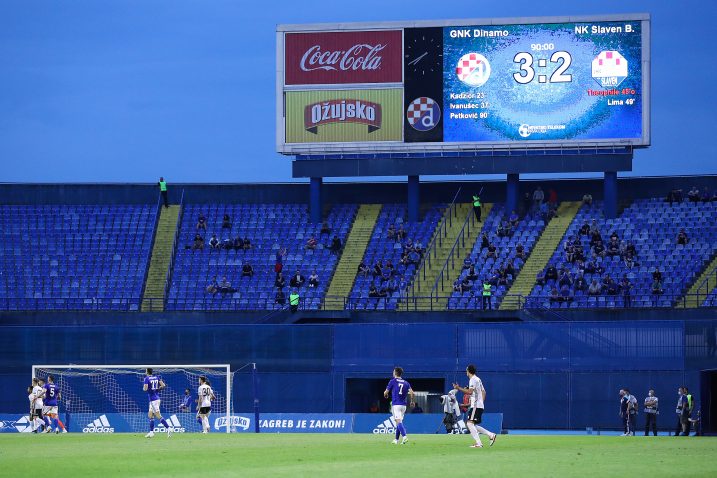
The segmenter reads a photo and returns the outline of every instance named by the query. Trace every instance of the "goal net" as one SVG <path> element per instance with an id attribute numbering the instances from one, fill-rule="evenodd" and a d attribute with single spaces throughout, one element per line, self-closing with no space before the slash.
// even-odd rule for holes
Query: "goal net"
<path id="1" fill-rule="evenodd" d="M 167 384 L 160 394 L 162 416 L 175 432 L 201 432 L 201 425 L 196 419 L 197 391 L 200 376 L 206 376 L 216 396 L 212 404 L 212 413 L 210 420 L 212 431 L 231 432 L 232 374 L 229 365 L 120 365 L 116 366 L 98 365 L 94 366 L 76 365 L 35 365 L 32 370 L 33 376 L 46 380 L 48 375 L 53 375 L 55 382 L 59 387 L 62 399 L 59 403 L 61 420 L 70 420 L 70 431 L 87 433 L 148 432 L 148 395 L 143 390 L 143 381 L 148 367 Z M 156 419 L 155 432 L 166 431 L 164 426 Z M 185 389 L 189 389 L 190 399 L 186 400 Z"/>

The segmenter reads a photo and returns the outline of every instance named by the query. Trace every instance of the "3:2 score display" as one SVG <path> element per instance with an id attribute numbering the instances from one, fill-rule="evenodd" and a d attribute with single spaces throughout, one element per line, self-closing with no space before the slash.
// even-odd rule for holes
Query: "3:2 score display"
<path id="1" fill-rule="evenodd" d="M 572 74 L 566 73 L 572 62 L 572 58 L 569 52 L 565 51 L 557 51 L 550 55 L 549 62 L 558 65 L 549 77 L 545 74 L 537 74 L 538 83 L 561 83 L 572 82 Z M 535 60 L 532 54 L 528 52 L 519 52 L 514 56 L 513 61 L 519 65 L 519 71 L 513 74 L 515 81 L 520 84 L 527 84 L 533 81 L 536 77 Z M 537 68 L 547 68 L 548 62 L 544 57 L 537 60 Z"/>

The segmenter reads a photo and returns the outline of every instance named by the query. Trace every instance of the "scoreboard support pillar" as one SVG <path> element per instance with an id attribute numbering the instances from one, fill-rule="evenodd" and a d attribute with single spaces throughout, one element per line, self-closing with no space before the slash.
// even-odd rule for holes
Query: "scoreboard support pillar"
<path id="1" fill-rule="evenodd" d="M 617 171 L 606 171 L 604 174 L 604 214 L 606 219 L 614 219 L 617 215 L 618 193 L 617 175 Z"/>
<path id="2" fill-rule="evenodd" d="M 516 213 L 518 209 L 519 197 L 519 174 L 515 173 L 510 173 L 507 175 L 506 194 L 506 210 L 510 215 L 510 211 L 516 211 Z"/>
<path id="3" fill-rule="evenodd" d="M 407 200 L 408 212 L 408 220 L 411 222 L 419 222 L 419 210 L 420 200 L 419 189 L 420 181 L 418 175 L 408 176 L 408 196 Z"/>
<path id="4" fill-rule="evenodd" d="M 310 177 L 310 199 L 309 204 L 311 223 L 320 223 L 322 220 L 322 188 L 323 178 L 319 177 Z"/>

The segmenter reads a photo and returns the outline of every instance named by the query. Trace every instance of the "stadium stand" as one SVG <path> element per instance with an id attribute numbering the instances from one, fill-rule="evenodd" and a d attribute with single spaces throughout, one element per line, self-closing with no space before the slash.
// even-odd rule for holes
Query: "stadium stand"
<path id="1" fill-rule="evenodd" d="M 406 221 L 407 209 L 405 205 L 393 204 L 385 204 L 381 210 L 362 262 L 371 269 L 367 275 L 357 273 L 355 282 L 347 304 L 348 308 L 363 310 L 396 310 L 402 293 L 413 279 L 420 256 L 417 261 L 402 263 L 401 259 L 409 241 L 414 244 L 419 243 L 425 248 L 429 242 L 443 213 L 445 205 L 434 205 L 426 211 L 421 221 L 413 223 Z M 374 267 L 379 261 L 385 266 L 388 260 L 394 265 L 394 272 L 388 281 L 374 274 Z M 385 289 L 386 297 L 368 298 L 372 285 L 382 295 L 381 290 Z M 397 234 L 402 228 L 406 236 L 399 240 L 389 237 L 391 225 Z"/>
<path id="2" fill-rule="evenodd" d="M 630 304 L 626 301 L 620 289 L 608 295 L 604 289 L 599 295 L 591 296 L 585 291 L 573 290 L 569 299 L 550 300 L 551 291 L 557 282 L 549 278 L 544 285 L 535 285 L 528 300 L 531 307 L 571 308 L 634 307 L 674 307 L 717 251 L 717 205 L 713 203 L 695 203 L 681 202 L 671 205 L 660 199 L 638 199 L 615 220 L 604 220 L 601 205 L 597 202 L 593 208 L 583 206 L 570 226 L 550 261 L 558 270 L 565 266 L 574 279 L 578 273 L 578 266 L 574 263 L 567 262 L 564 247 L 570 237 L 579 237 L 585 251 L 586 259 L 590 259 L 590 236 L 579 236 L 579 229 L 586 223 L 591 225 L 594 220 L 605 242 L 612 233 L 617 234 L 619 242 L 634 243 L 636 250 L 635 266 L 629 267 L 619 255 L 598 260 L 604 269 L 602 273 L 584 273 L 586 281 L 589 285 L 594 277 L 599 283 L 608 275 L 618 283 L 625 275 L 632 285 L 630 292 Z M 663 294 L 652 294 L 653 271 L 658 268 L 662 274 Z M 685 245 L 677 244 L 677 236 L 683 228 L 690 241 Z"/>
<path id="3" fill-rule="evenodd" d="M 204 205 L 194 204 L 185 206 L 181 223 L 172 279 L 166 310 L 267 310 L 283 308 L 284 304 L 276 302 L 275 272 L 276 254 L 283 249 L 287 250 L 282 262 L 286 286 L 282 289 L 288 302 L 290 277 L 298 269 L 306 279 L 315 269 L 319 278 L 317 287 L 311 288 L 306 284 L 300 287 L 301 309 L 318 309 L 335 268 L 338 255 L 327 250 L 335 234 L 344 243 L 357 209 L 357 205 L 337 205 L 332 208 L 325 220 L 331 234 L 321 234 L 322 224 L 310 223 L 306 206 L 298 204 L 244 204 L 238 205 L 218 204 Z M 214 234 L 221 241 L 238 237 L 250 239 L 251 249 L 212 249 L 208 242 Z M 226 293 L 207 293 L 206 288 L 214 276 L 220 282 L 225 276 L 234 291 Z M 197 232 L 205 238 L 205 248 L 195 251 L 191 246 Z M 206 216 L 206 230 L 198 231 L 196 226 L 200 213 Z M 243 264 L 252 265 L 254 277 L 242 277 Z M 224 214 L 230 215 L 231 228 L 221 228 Z M 312 236 L 318 241 L 315 249 L 306 249 L 306 243 Z"/>
<path id="4" fill-rule="evenodd" d="M 138 310 L 147 268 L 157 214 L 157 207 L 148 205 L 117 205 L 113 206 L 83 205 L 2 205 L 0 209 L 0 229 L 3 235 L 0 250 L 2 257 L 2 281 L 0 285 L 0 302 L 3 310 L 104 310 L 131 311 Z"/>

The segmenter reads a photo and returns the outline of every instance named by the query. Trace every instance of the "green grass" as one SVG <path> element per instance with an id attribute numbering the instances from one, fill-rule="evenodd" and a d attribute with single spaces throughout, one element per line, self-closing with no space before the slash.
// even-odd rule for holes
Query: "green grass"
<path id="1" fill-rule="evenodd" d="M 170 438 L 160 434 L 151 439 L 135 434 L 92 435 L 74 434 L 58 435 L 0 434 L 0 475 L 6 478 L 44 474 L 60 477 L 170 477 L 210 476 L 313 477 L 322 476 L 341 477 L 358 476 L 372 478 L 383 476 L 477 476 L 494 477 L 651 476 L 717 477 L 717 438 L 582 436 L 500 436 L 493 448 L 469 449 L 470 436 L 412 435 L 406 446 L 392 445 L 386 435 L 332 434 L 213 434 L 204 436 L 200 434 L 176 434 Z"/>

